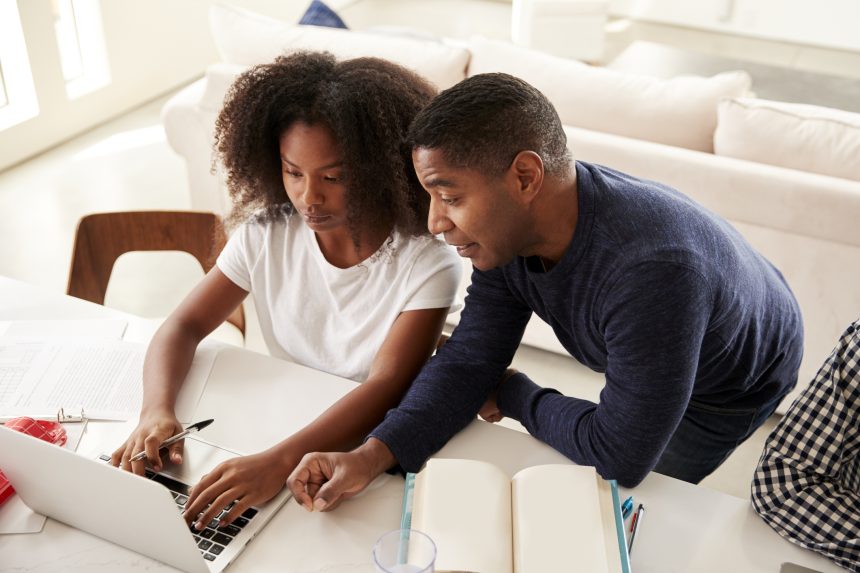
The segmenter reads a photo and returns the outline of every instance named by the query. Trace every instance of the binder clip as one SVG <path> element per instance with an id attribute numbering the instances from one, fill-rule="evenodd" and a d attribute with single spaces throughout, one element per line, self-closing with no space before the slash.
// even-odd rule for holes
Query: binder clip
<path id="1" fill-rule="evenodd" d="M 80 414 L 66 414 L 65 410 L 62 407 L 58 410 L 56 418 L 58 423 L 85 423 L 88 421 L 84 412 L 83 407 L 80 411 Z"/>

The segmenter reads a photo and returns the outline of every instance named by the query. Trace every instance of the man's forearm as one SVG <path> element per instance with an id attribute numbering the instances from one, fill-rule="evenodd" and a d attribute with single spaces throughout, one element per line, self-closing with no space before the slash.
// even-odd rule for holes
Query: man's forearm
<path id="1" fill-rule="evenodd" d="M 502 414 L 520 421 L 534 437 L 546 443 L 578 464 L 594 466 L 605 479 L 615 479 L 628 488 L 638 484 L 652 468 L 664 444 L 656 433 L 649 432 L 648 426 L 635 435 L 620 428 L 613 418 L 613 411 L 625 408 L 596 404 L 589 401 L 563 395 L 554 389 L 538 386 L 524 374 L 518 373 L 505 382 L 499 389 L 497 404 Z M 630 416 L 640 418 L 639 412 L 631 411 Z"/>
<path id="2" fill-rule="evenodd" d="M 398 408 L 389 411 L 382 423 L 369 435 L 385 443 L 403 469 L 413 472 L 418 471 L 425 461 L 452 437 L 474 419 L 489 390 L 479 383 L 480 367 L 457 364 L 454 368 L 449 362 L 442 366 L 431 362 L 414 383 Z M 461 381 L 474 381 L 473 384 L 465 384 Z M 495 377 L 499 379 L 500 371 Z"/>
<path id="3" fill-rule="evenodd" d="M 407 471 L 418 471 L 425 461 L 438 450 L 454 435 L 475 419 L 480 408 L 497 385 L 515 353 L 532 311 L 521 303 L 509 290 L 499 269 L 484 273 L 475 271 L 459 324 L 449 340 L 425 366 L 397 408 L 390 410 L 383 421 L 370 435 L 385 442 L 401 466 Z"/>

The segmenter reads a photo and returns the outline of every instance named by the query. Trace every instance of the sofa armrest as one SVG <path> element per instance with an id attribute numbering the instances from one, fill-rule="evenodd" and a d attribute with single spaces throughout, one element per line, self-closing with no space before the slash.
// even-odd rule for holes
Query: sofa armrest
<path id="1" fill-rule="evenodd" d="M 161 119 L 165 132 L 168 144 L 183 157 L 192 152 L 193 141 L 185 137 L 189 129 L 195 130 L 199 129 L 199 122 L 196 118 L 200 101 L 206 88 L 206 78 L 201 78 L 181 89 L 168 99 L 161 111 Z"/>
<path id="2" fill-rule="evenodd" d="M 191 209 L 209 211 L 223 215 L 228 212 L 230 203 L 223 177 L 214 161 L 214 124 L 229 88 L 238 74 L 245 70 L 247 66 L 219 63 L 208 67 L 204 78 L 200 79 L 179 91 L 164 104 L 161 115 L 168 143 L 186 162 Z"/>
<path id="3" fill-rule="evenodd" d="M 205 75 L 205 88 L 202 93 L 198 104 L 201 110 L 217 115 L 220 111 L 223 105 L 225 97 L 232 84 L 241 73 L 249 69 L 249 66 L 225 63 L 216 63 L 207 67 Z"/>

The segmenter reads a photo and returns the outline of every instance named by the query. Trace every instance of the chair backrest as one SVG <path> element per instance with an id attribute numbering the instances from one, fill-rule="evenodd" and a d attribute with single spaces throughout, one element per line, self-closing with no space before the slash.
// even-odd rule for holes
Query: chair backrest
<path id="1" fill-rule="evenodd" d="M 211 269 L 219 252 L 226 242 L 226 235 L 217 215 L 211 213 L 175 211 L 128 211 L 86 215 L 79 221 L 76 233 L 68 284 L 66 294 L 103 305 L 110 276 L 116 259 L 124 253 L 135 251 L 184 251 L 195 257 L 206 273 Z M 245 334 L 245 319 L 241 304 L 227 320 Z"/>

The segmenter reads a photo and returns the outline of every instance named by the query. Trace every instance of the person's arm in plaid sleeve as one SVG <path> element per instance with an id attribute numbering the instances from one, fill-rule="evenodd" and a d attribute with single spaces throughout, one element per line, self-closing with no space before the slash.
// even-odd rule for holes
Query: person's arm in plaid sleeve
<path id="1" fill-rule="evenodd" d="M 823 554 L 841 566 L 860 572 L 860 514 L 856 509 L 860 504 L 860 378 L 860 319 L 848 328 L 812 383 L 792 406 L 768 439 L 752 483 L 752 505 L 761 517 L 782 536 L 799 545 Z"/>

